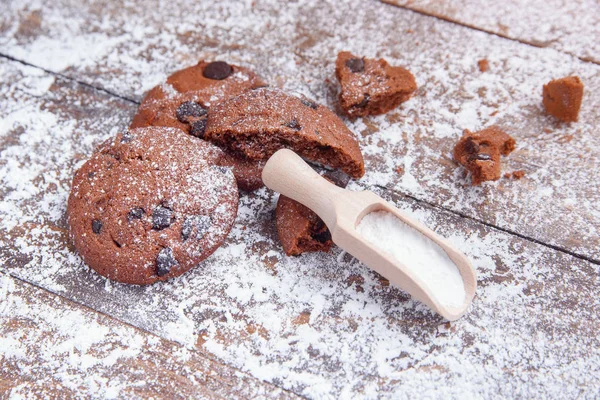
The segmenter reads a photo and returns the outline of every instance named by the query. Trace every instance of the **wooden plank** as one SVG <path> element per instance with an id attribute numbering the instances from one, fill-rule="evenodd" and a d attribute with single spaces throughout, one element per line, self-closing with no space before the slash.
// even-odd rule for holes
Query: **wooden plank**
<path id="1" fill-rule="evenodd" d="M 1 62 L 3 92 L 0 155 L 3 189 L 0 207 L 0 270 L 156 335 L 185 345 L 260 379 L 310 398 L 402 395 L 406 397 L 468 395 L 472 397 L 577 397 L 594 397 L 600 369 L 599 321 L 596 317 L 600 311 L 596 265 L 409 199 L 382 189 L 381 194 L 445 236 L 472 258 L 479 274 L 479 290 L 470 313 L 451 325 L 338 249 L 330 253 L 285 257 L 278 244 L 273 216 L 276 197 L 266 189 L 242 198 L 238 219 L 226 244 L 196 269 L 172 281 L 145 288 L 111 283 L 88 270 L 67 243 L 64 215 L 66 195 L 77 155 L 91 151 L 91 146 L 128 119 L 136 106 L 91 89 L 13 62 Z M 18 328 L 14 335 L 27 333 Z"/>
<path id="2" fill-rule="evenodd" d="M 381 0 L 387 3 L 400 6 L 477 29 L 540 47 L 552 48 L 595 63 L 600 63 L 600 4 L 594 0 L 565 1 L 559 0 L 514 0 L 501 2 L 489 0 L 485 1 L 475 0 L 445 1 L 433 0 Z"/>
<path id="3" fill-rule="evenodd" d="M 345 49 L 369 56 L 384 56 L 392 63 L 408 66 L 416 75 L 420 89 L 416 97 L 389 115 L 346 122 L 359 135 L 368 164 L 364 184 L 383 186 L 590 259 L 600 260 L 600 184 L 595 173 L 600 167 L 600 155 L 589 150 L 600 146 L 596 131 L 600 118 L 595 110 L 600 106 L 600 67 L 551 50 L 532 47 L 377 2 L 301 2 L 288 4 L 283 10 L 278 3 L 265 0 L 242 4 L 219 1 L 218 5 L 174 0 L 163 11 L 156 0 L 142 7 L 114 2 L 60 0 L 41 10 L 27 1 L 11 3 L 2 17 L 0 43 L 4 53 L 130 98 L 139 99 L 144 90 L 161 81 L 167 73 L 202 58 L 220 58 L 254 68 L 273 84 L 302 92 L 335 108 L 337 104 L 333 71 L 336 52 Z M 525 170 L 525 178 L 519 181 L 504 180 L 472 189 L 462 171 L 451 159 L 451 148 L 464 129 L 474 130 L 493 124 L 503 125 L 518 140 L 518 150 L 506 160 L 505 171 Z M 562 125 L 544 114 L 541 104 L 541 87 L 551 78 L 578 73 L 587 87 L 579 123 Z M 489 72 L 480 73 L 476 61 L 485 58 L 491 63 Z"/>
<path id="4" fill-rule="evenodd" d="M 296 396 L 208 358 L 179 344 L 160 338 L 35 287 L 0 273 L 0 397 L 72 398 L 77 397 L 120 398 L 265 398 L 290 399 Z"/>

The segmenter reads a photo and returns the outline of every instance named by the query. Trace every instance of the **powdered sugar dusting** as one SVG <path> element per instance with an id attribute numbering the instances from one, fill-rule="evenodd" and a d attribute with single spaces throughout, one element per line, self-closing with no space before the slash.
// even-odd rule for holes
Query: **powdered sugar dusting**
<path id="1" fill-rule="evenodd" d="M 600 62 L 600 47 L 597 39 L 600 35 L 600 5 L 594 0 L 563 1 L 559 0 L 543 0 L 507 1 L 503 2 L 474 0 L 450 1 L 412 0 L 384 0 L 384 1 L 448 19 L 489 32 L 512 38 L 538 46 L 554 48 L 597 63 Z"/>
<path id="2" fill-rule="evenodd" d="M 2 86 L 0 149 L 0 269 L 144 329 L 199 350 L 278 385 L 312 398 L 341 397 L 506 397 L 593 397 L 599 369 L 598 266 L 402 197 L 389 199 L 440 233 L 473 259 L 479 275 L 477 296 L 469 313 L 454 324 L 446 322 L 343 252 L 286 257 L 279 247 L 273 222 L 276 197 L 266 189 L 242 198 L 238 218 L 225 245 L 193 271 L 166 283 L 143 288 L 112 283 L 91 272 L 67 244 L 64 214 L 72 174 L 97 144 L 127 127 L 136 105 L 5 60 L 0 63 Z M 101 32 L 105 38 L 122 37 L 110 50 L 83 57 L 85 47 L 69 47 L 78 60 L 62 72 L 128 97 L 140 98 L 143 90 L 162 82 L 168 73 L 206 57 L 254 67 L 272 84 L 296 91 L 336 108 L 333 62 L 339 49 L 370 57 L 383 56 L 392 64 L 409 66 L 421 88 L 417 95 L 389 115 L 346 122 L 359 137 L 367 164 L 367 176 L 354 189 L 383 185 L 492 223 L 595 257 L 598 250 L 598 182 L 592 174 L 600 161 L 587 149 L 598 147 L 594 111 L 598 106 L 599 81 L 597 68 L 548 49 L 535 49 L 374 2 L 290 2 L 284 10 L 276 1 L 258 1 L 251 4 L 170 2 L 163 12 L 148 13 L 128 2 L 94 4 L 63 0 L 43 9 L 40 26 L 22 32 L 11 20 L 3 24 L 2 49 L 42 66 L 46 61 L 32 50 L 43 35 L 53 39 L 44 43 L 55 50 L 63 37 Z M 494 123 L 504 125 L 520 144 L 507 160 L 505 170 L 526 169 L 526 177 L 519 181 L 501 181 L 472 189 L 448 156 L 452 145 L 465 127 L 472 130 Z M 555 76 L 577 72 L 588 87 L 579 124 L 560 125 L 544 115 L 539 104 L 542 83 Z M 12 2 L 8 16 L 41 10 L 41 2 Z M 490 73 L 477 73 L 476 61 L 486 56 L 490 60 Z M 85 25 L 82 21 L 109 14 Z"/>

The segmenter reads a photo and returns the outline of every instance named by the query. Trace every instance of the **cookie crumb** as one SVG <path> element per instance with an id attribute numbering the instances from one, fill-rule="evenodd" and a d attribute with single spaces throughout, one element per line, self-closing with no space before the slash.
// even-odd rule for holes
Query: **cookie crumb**
<path id="1" fill-rule="evenodd" d="M 489 70 L 489 63 L 487 59 L 482 59 L 478 61 L 478 65 L 479 69 L 481 72 L 485 72 Z"/>
<path id="2" fill-rule="evenodd" d="M 584 86 L 579 77 L 575 76 L 570 76 L 564 78 L 553 80 L 543 86 L 543 104 L 547 113 L 565 122 L 577 122 L 578 116 L 582 102 Z"/>

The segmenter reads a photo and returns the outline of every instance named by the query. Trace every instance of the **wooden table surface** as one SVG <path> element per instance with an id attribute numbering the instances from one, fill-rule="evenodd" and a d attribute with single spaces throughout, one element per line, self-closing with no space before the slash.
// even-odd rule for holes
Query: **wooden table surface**
<path id="1" fill-rule="evenodd" d="M 423 397 L 596 398 L 600 396 L 600 132 L 600 7 L 597 1 L 473 2 L 311 0 L 281 3 L 275 0 L 228 2 L 77 0 L 58 0 L 47 4 L 34 0 L 8 0 L 0 8 L 0 397 L 211 398 L 408 398 Z M 274 224 L 275 194 L 265 189 L 241 196 L 237 222 L 223 247 L 194 270 L 169 282 L 141 288 L 113 283 L 88 270 L 67 240 L 65 210 L 73 173 L 99 143 L 127 127 L 144 92 L 175 70 L 204 59 L 220 59 L 253 68 L 274 86 L 301 93 L 338 111 L 334 64 L 338 50 L 383 57 L 414 72 L 420 89 L 415 97 L 387 115 L 345 121 L 359 138 L 368 173 L 350 187 L 371 189 L 441 233 L 472 258 L 478 273 L 478 292 L 468 315 L 450 324 L 340 250 L 289 258 L 280 249 Z M 475 130 L 493 124 L 503 126 L 517 141 L 517 150 L 503 161 L 503 172 L 526 171 L 521 180 L 504 179 L 474 188 L 451 158 L 451 148 L 464 129 Z M 563 124 L 544 114 L 540 88 L 551 79 L 576 74 L 586 83 L 579 123 Z M 490 70 L 482 73 L 476 65 L 481 58 L 489 60 Z"/>

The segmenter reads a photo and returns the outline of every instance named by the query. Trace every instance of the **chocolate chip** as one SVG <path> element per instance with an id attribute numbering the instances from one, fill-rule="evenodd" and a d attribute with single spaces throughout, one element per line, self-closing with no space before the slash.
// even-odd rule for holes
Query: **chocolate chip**
<path id="1" fill-rule="evenodd" d="M 228 63 L 221 61 L 217 61 L 209 64 L 204 68 L 203 74 L 205 78 L 216 80 L 222 80 L 228 77 L 233 73 L 233 69 Z"/>
<path id="2" fill-rule="evenodd" d="M 99 220 L 93 220 L 92 223 L 92 231 L 96 234 L 100 234 L 103 225 L 102 222 Z"/>
<path id="3" fill-rule="evenodd" d="M 295 118 L 286 124 L 284 125 L 287 127 L 297 131 L 300 131 L 302 128 L 296 119 Z"/>
<path id="4" fill-rule="evenodd" d="M 346 60 L 345 65 L 352 71 L 350 72 L 356 73 L 363 72 L 365 67 L 364 60 L 360 58 L 354 58 Z"/>
<path id="5" fill-rule="evenodd" d="M 94 172 L 89 172 L 87 175 L 88 178 L 91 179 L 95 177 L 96 173 Z"/>
<path id="6" fill-rule="evenodd" d="M 182 226 L 181 235 L 184 241 L 188 239 L 196 229 L 195 238 L 200 239 L 207 233 L 211 225 L 211 221 L 210 217 L 202 215 L 203 216 L 197 216 L 187 217 L 184 221 Z"/>
<path id="7" fill-rule="evenodd" d="M 134 135 L 129 132 L 126 132 L 122 134 L 120 142 L 123 143 L 127 143 L 131 142 L 134 138 Z"/>
<path id="8" fill-rule="evenodd" d="M 365 108 L 368 104 L 370 100 L 370 95 L 365 93 L 363 99 L 360 103 L 356 105 L 356 107 L 361 108 Z"/>
<path id="9" fill-rule="evenodd" d="M 321 243 L 325 243 L 330 240 L 332 239 L 331 234 L 329 230 L 326 226 L 322 220 L 319 220 L 315 228 L 316 232 L 312 235 L 311 235 L 314 240 Z"/>
<path id="10" fill-rule="evenodd" d="M 198 103 L 193 101 L 187 101 L 180 104 L 176 111 L 176 116 L 179 121 L 183 123 L 190 123 L 194 120 L 201 117 L 205 116 L 208 112 L 208 110 Z"/>
<path id="11" fill-rule="evenodd" d="M 222 174 L 227 175 L 230 173 L 231 169 L 230 167 L 220 166 L 213 166 L 214 169 L 218 171 L 218 172 Z"/>
<path id="12" fill-rule="evenodd" d="M 318 104 L 315 103 L 307 99 L 301 99 L 301 103 L 306 106 L 311 108 L 315 110 L 318 109 Z"/>
<path id="13" fill-rule="evenodd" d="M 152 224 L 153 224 L 152 228 L 156 230 L 161 230 L 167 228 L 174 222 L 174 218 L 173 211 L 169 208 L 159 205 L 153 210 L 152 219 Z"/>
<path id="14" fill-rule="evenodd" d="M 492 157 L 488 154 L 482 153 L 480 153 L 476 155 L 475 159 L 477 160 L 488 161 L 492 159 Z"/>
<path id="15" fill-rule="evenodd" d="M 323 178 L 324 177 L 328 179 L 337 186 L 343 188 L 344 188 L 348 185 L 350 178 L 348 175 L 343 172 L 339 170 L 333 170 L 329 171 L 329 170 L 323 174 Z"/>
<path id="16" fill-rule="evenodd" d="M 468 137 L 465 143 L 464 148 L 467 153 L 474 154 L 478 152 L 479 152 L 479 145 L 470 137 Z"/>
<path id="17" fill-rule="evenodd" d="M 201 139 L 205 138 L 204 137 L 205 132 L 207 123 L 207 119 L 201 119 L 197 121 L 196 121 L 191 124 L 190 134 Z"/>
<path id="18" fill-rule="evenodd" d="M 176 266 L 179 264 L 175 258 L 172 249 L 168 248 L 163 248 L 159 253 L 156 259 L 156 272 L 158 276 L 163 276 L 169 273 L 172 267 Z"/>
<path id="19" fill-rule="evenodd" d="M 137 207 L 132 209 L 131 209 L 127 216 L 128 221 L 130 222 L 133 220 L 137 219 L 141 219 L 145 213 L 144 209 L 139 207 Z"/>

